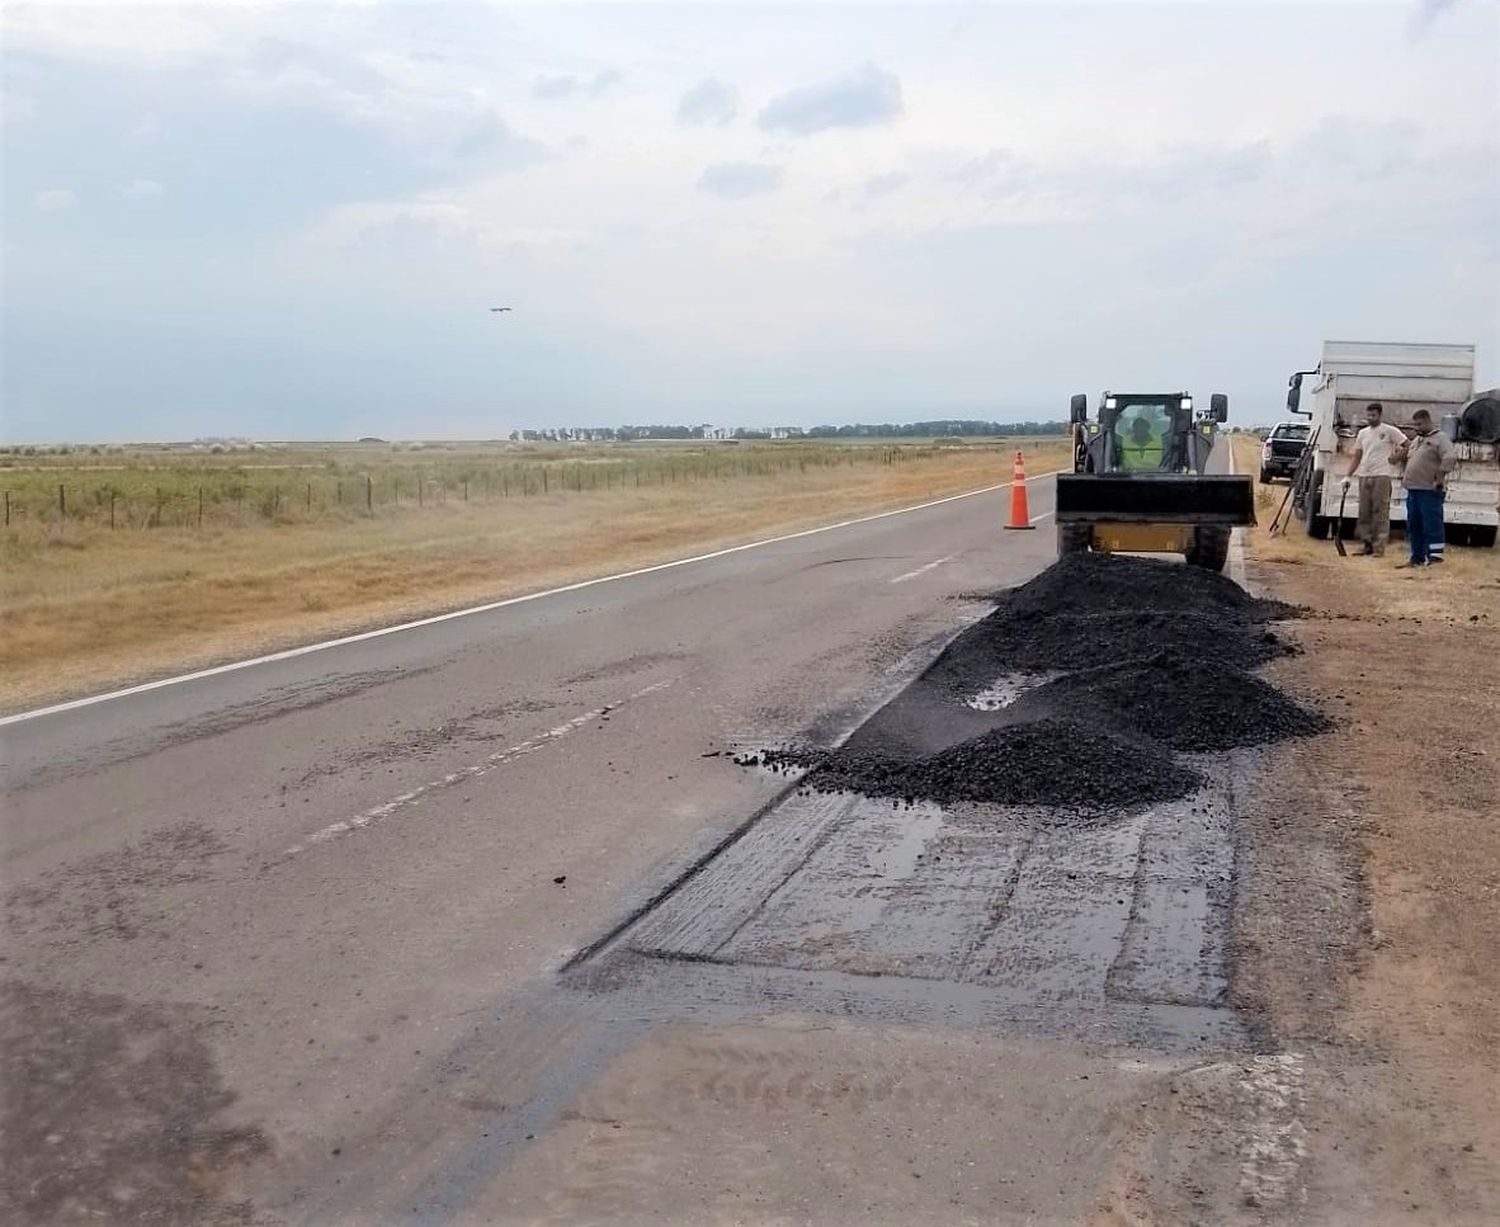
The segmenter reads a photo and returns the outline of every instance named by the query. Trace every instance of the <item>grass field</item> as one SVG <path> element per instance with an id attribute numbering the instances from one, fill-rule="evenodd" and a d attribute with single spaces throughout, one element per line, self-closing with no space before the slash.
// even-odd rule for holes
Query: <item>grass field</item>
<path id="1" fill-rule="evenodd" d="M 981 442 L 532 446 L 455 444 L 396 450 L 387 444 L 285 448 L 240 454 L 154 449 L 8 458 L 0 482 L 10 493 L 10 522 L 0 535 L 4 579 L 0 605 L 0 706 L 13 709 L 322 637 L 567 582 L 1008 480 L 1015 451 L 1023 448 L 1033 474 L 1055 469 L 1066 459 L 1064 441 L 1033 439 Z"/>

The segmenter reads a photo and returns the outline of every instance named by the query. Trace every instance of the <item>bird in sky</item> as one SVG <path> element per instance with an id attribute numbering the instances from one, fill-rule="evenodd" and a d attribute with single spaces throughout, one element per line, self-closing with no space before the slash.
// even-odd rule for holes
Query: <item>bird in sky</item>
<path id="1" fill-rule="evenodd" d="M 506 306 L 502 306 L 500 307 L 491 307 L 490 312 L 510 312 L 513 308 Z"/>

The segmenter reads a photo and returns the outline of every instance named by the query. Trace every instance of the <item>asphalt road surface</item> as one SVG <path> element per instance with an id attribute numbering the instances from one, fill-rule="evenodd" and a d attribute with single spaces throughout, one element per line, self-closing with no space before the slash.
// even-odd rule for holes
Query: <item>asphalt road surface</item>
<path id="1" fill-rule="evenodd" d="M 1001 531 L 1009 492 L 993 492 L 3 726 L 6 1045 L 61 1086 L 4 1145 L 36 1212 L 156 1210 L 184 1221 L 247 1213 L 266 1222 L 471 1221 L 501 1170 L 545 1184 L 547 1165 L 527 1167 L 512 1151 L 547 1127 L 590 1072 L 538 995 L 571 954 L 606 936 L 681 870 L 777 796 L 780 781 L 735 767 L 723 752 L 807 733 L 833 739 L 890 694 L 982 607 L 963 596 L 1021 582 L 1054 559 L 1051 480 L 1030 483 L 1035 532 Z"/>

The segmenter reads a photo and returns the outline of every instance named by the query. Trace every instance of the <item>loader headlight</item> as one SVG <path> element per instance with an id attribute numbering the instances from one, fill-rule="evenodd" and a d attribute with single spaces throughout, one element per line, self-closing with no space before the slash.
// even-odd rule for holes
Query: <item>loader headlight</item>
<path id="1" fill-rule="evenodd" d="M 1193 407 L 1193 400 L 1191 396 L 1181 398 L 1180 406 L 1182 410 L 1191 410 Z"/>
<path id="2" fill-rule="evenodd" d="M 1112 397 L 1106 397 L 1104 404 L 1106 409 L 1114 410 L 1117 406 L 1116 398 L 1111 396 Z"/>

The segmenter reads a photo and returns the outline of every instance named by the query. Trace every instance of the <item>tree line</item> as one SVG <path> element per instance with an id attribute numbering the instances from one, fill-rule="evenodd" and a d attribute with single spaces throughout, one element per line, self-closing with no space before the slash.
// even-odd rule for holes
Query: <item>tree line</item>
<path id="1" fill-rule="evenodd" d="M 967 419 L 941 419 L 900 424 L 884 423 L 762 428 L 670 425 L 624 426 L 613 428 L 566 428 L 512 431 L 510 438 L 512 442 L 598 442 L 648 440 L 742 440 L 751 441 L 846 438 L 930 438 L 1056 436 L 1068 433 L 1066 421 L 1030 421 L 1005 423 Z"/>

